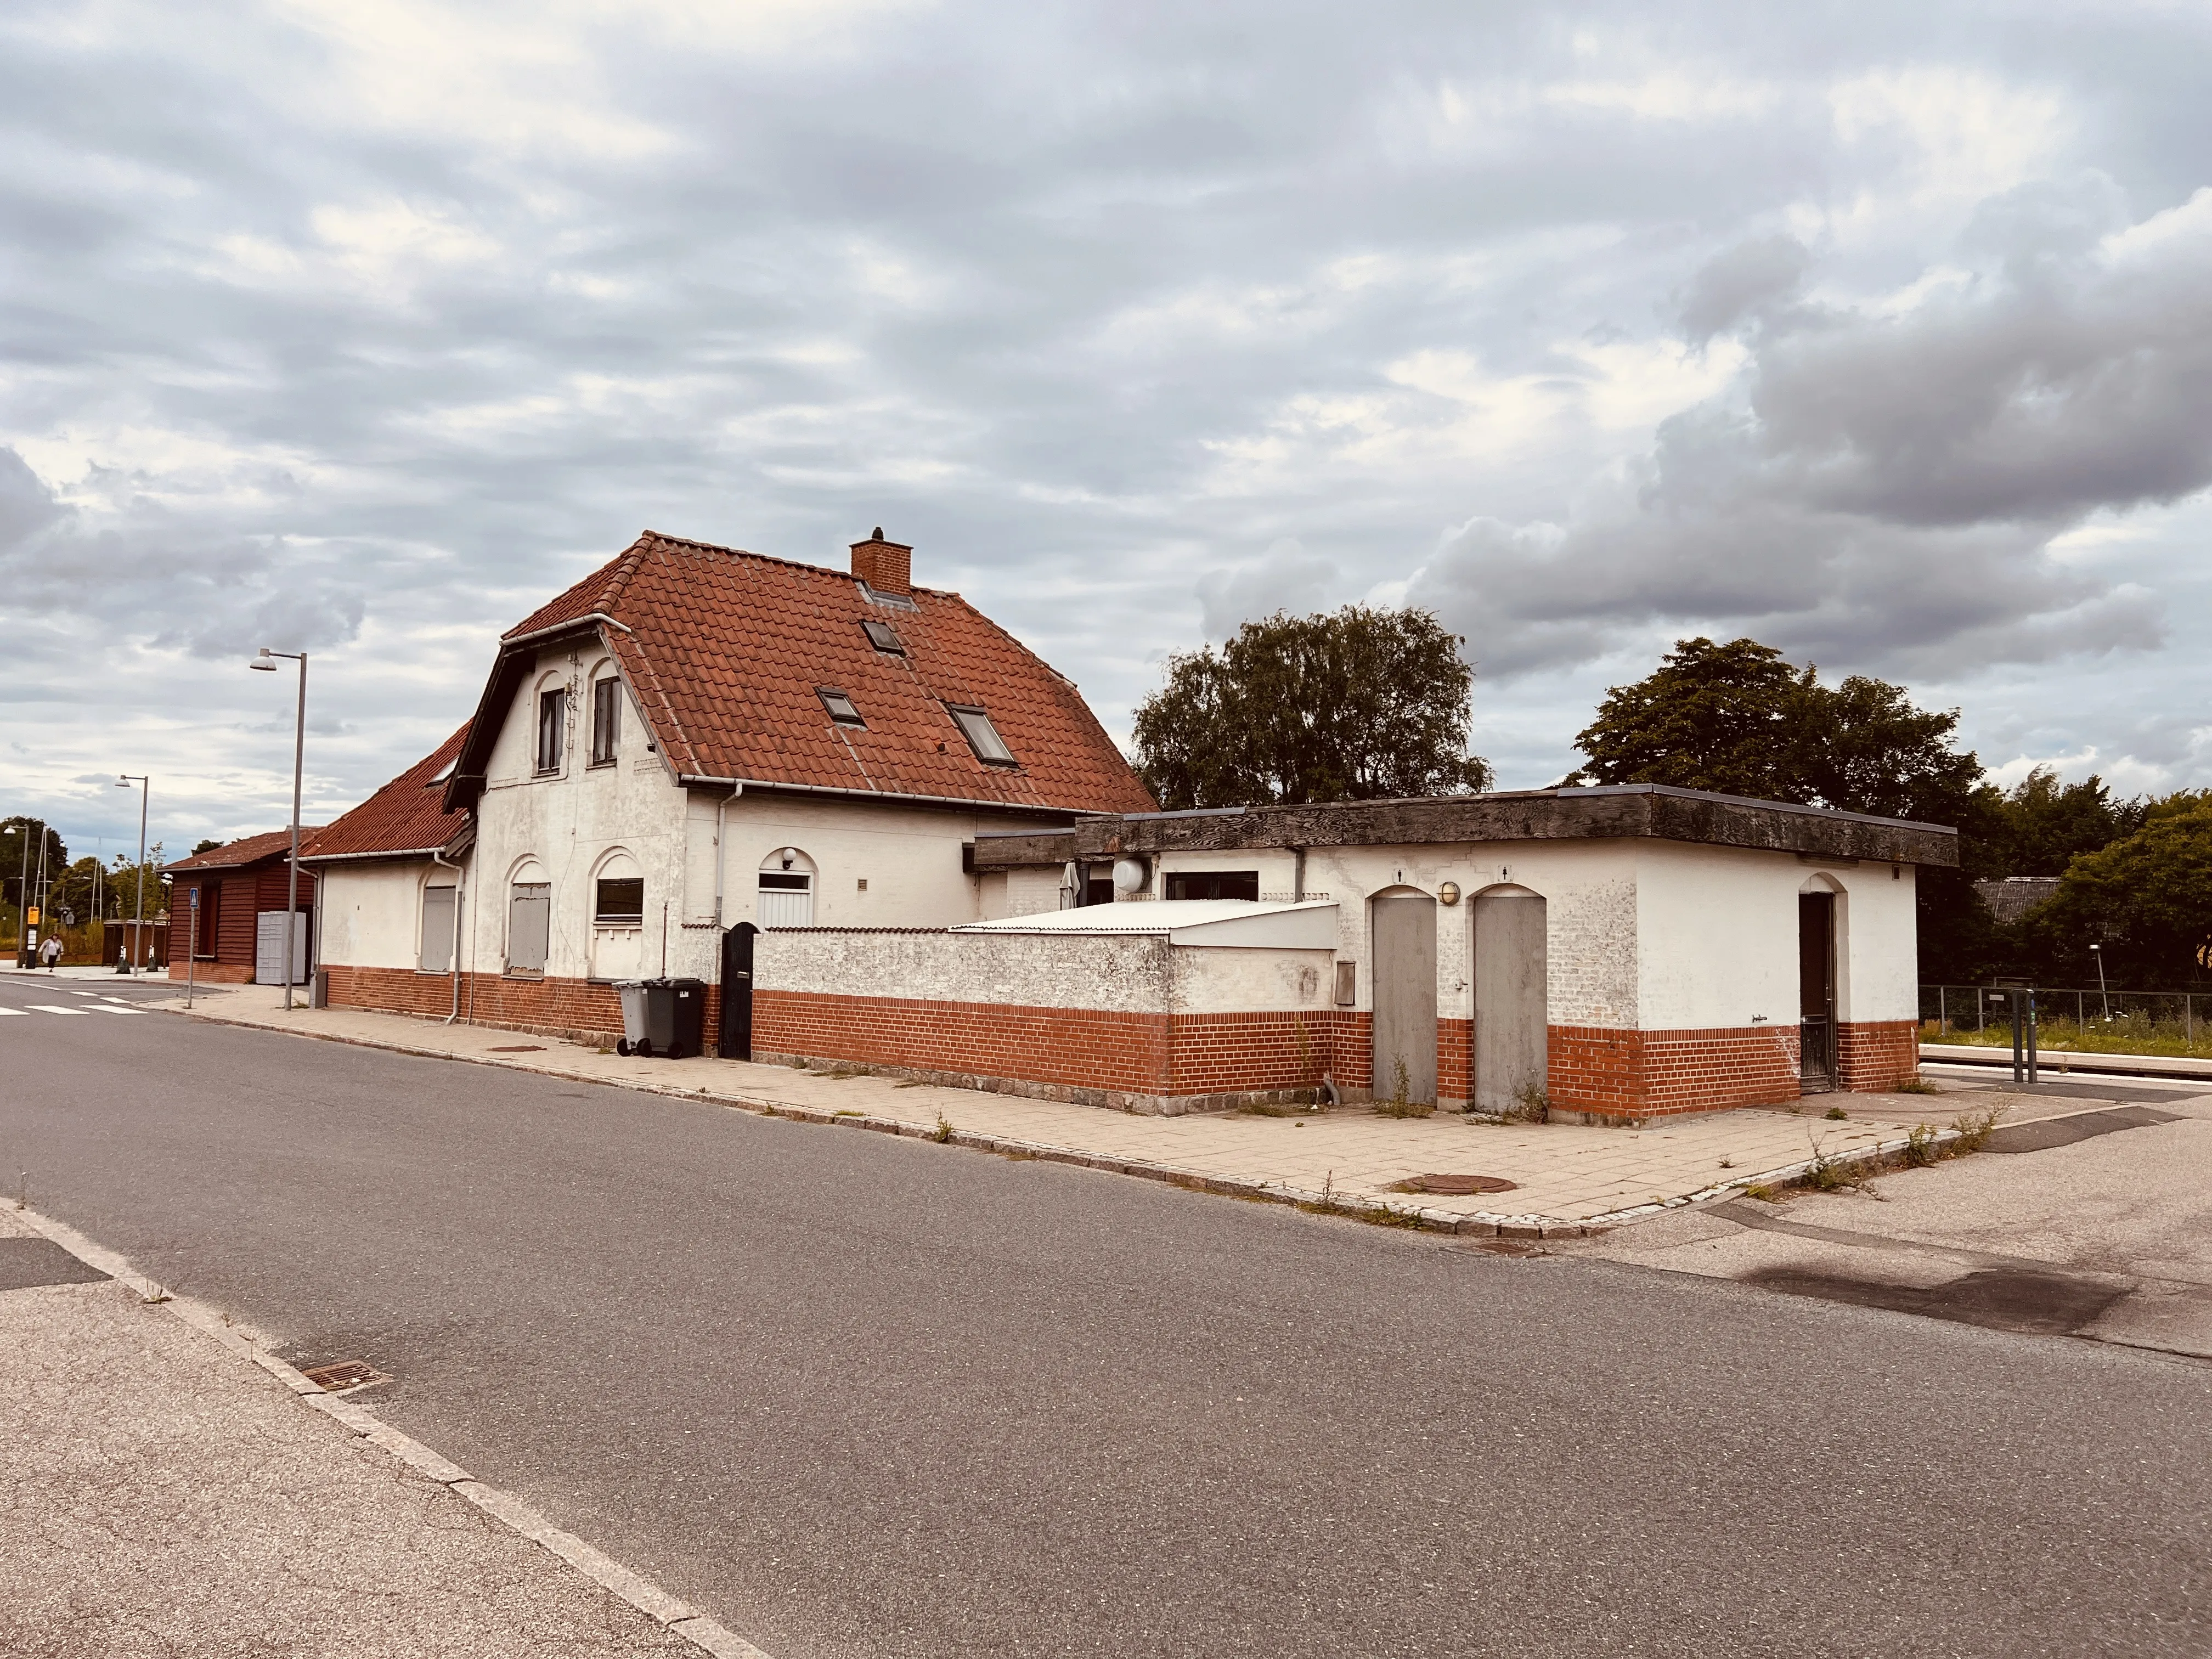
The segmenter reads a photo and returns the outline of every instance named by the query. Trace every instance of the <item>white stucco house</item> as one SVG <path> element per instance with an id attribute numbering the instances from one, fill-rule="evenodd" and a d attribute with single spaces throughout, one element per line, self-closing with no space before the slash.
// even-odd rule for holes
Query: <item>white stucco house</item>
<path id="1" fill-rule="evenodd" d="M 912 586 L 910 549 L 877 535 L 854 546 L 849 570 L 829 570 L 652 533 L 505 634 L 474 717 L 439 749 L 319 836 L 303 857 L 324 879 L 319 956 L 331 1002 L 569 1032 L 620 1029 L 613 981 L 665 974 L 720 983 L 724 933 L 734 926 L 920 927 L 979 921 L 1006 902 L 1007 874 L 973 871 L 967 853 L 983 833 L 1067 827 L 1079 813 L 1149 808 L 1152 803 L 1073 684 L 956 594 Z"/>
<path id="2" fill-rule="evenodd" d="M 1790 1100 L 1808 1091 L 1889 1086 L 1916 1065 L 1915 871 L 1958 859 L 1950 829 L 1644 785 L 1413 800 L 1159 812 L 1072 684 L 956 595 L 912 586 L 909 549 L 876 534 L 834 571 L 651 533 L 505 635 L 474 716 L 433 754 L 317 836 L 306 857 L 320 875 L 318 959 L 331 1002 L 547 1031 L 607 1036 L 622 1027 L 613 981 L 668 974 L 708 983 L 709 1047 L 738 1057 L 810 1059 L 1153 1113 L 1263 1100 L 1392 1096 L 1486 1110 L 1616 1122 Z"/>

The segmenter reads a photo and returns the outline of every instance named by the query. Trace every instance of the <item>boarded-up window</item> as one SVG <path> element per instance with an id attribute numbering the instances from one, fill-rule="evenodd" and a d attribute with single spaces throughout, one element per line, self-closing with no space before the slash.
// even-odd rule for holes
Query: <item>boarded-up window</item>
<path id="1" fill-rule="evenodd" d="M 811 927 L 813 919 L 812 878 L 801 872 L 763 872 L 758 878 L 758 926 L 764 929 L 782 927 Z"/>
<path id="2" fill-rule="evenodd" d="M 565 692 L 558 688 L 541 692 L 538 701 L 536 770 L 541 774 L 558 772 L 562 764 L 564 730 Z"/>
<path id="3" fill-rule="evenodd" d="M 507 965 L 511 972 L 544 973 L 549 957 L 550 903 L 550 883 L 516 883 L 511 887 Z"/>
<path id="4" fill-rule="evenodd" d="M 592 720 L 591 763 L 597 766 L 611 763 L 617 757 L 620 724 L 621 688 L 619 681 L 611 675 L 594 682 L 592 691 Z"/>
<path id="5" fill-rule="evenodd" d="M 445 975 L 452 970 L 455 927 L 457 890 L 454 885 L 427 886 L 423 891 L 418 968 L 422 972 Z"/>

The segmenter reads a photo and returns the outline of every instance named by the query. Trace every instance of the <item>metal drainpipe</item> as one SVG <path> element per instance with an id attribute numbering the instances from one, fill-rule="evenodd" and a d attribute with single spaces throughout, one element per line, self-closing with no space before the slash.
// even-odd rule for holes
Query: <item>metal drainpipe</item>
<path id="1" fill-rule="evenodd" d="M 723 927 L 725 881 L 724 842 L 726 831 L 726 815 L 727 805 L 743 794 L 743 782 L 732 783 L 729 794 L 720 801 L 717 805 L 715 852 L 714 925 L 718 930 Z"/>
<path id="2" fill-rule="evenodd" d="M 434 864 L 452 869 L 456 876 L 454 892 L 453 934 L 451 945 L 452 1009 L 443 1024 L 451 1025 L 459 1018 L 460 1012 L 461 975 L 460 960 L 461 924 L 465 890 L 465 876 L 460 865 L 445 860 L 438 850 L 433 849 L 431 854 Z"/>

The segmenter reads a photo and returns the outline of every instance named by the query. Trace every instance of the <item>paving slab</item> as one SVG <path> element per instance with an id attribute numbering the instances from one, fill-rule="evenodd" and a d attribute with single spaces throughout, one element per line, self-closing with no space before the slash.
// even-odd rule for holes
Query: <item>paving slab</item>
<path id="1" fill-rule="evenodd" d="M 235 1656 L 361 1653 L 460 1659 L 611 1659 L 701 1650 L 441 1483 L 410 1468 L 341 1422 L 305 1408 L 297 1395 L 122 1282 L 51 1260 L 74 1257 L 0 1210 L 0 1258 L 45 1259 L 49 1279 L 0 1293 L 0 1554 L 9 1582 L 0 1598 L 0 1651 L 15 1659 L 235 1659 Z"/>

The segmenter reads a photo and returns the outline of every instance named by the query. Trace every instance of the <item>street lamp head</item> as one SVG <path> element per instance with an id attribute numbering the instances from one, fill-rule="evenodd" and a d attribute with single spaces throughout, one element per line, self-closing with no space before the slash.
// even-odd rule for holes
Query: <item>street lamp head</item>
<path id="1" fill-rule="evenodd" d="M 261 647 L 257 656 L 250 659 L 247 666 L 251 669 L 258 671 L 275 672 L 277 667 L 269 647 Z"/>
<path id="2" fill-rule="evenodd" d="M 2088 947 L 2089 951 L 2093 952 L 2100 952 L 2101 949 L 2101 945 L 2095 944 L 2091 944 Z"/>

